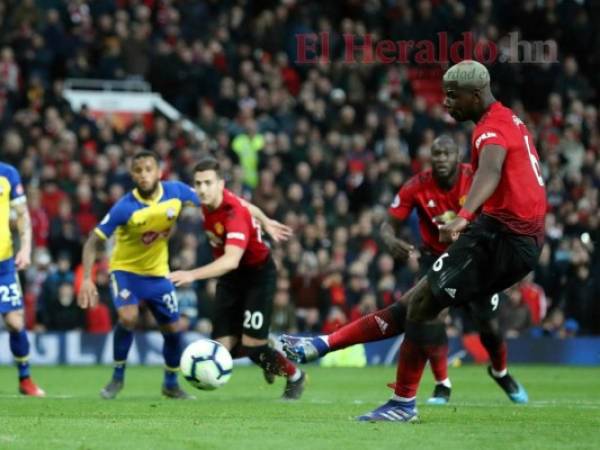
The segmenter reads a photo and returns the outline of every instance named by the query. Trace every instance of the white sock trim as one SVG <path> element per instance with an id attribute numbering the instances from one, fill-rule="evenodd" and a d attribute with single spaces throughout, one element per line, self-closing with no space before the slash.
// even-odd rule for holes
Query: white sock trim
<path id="1" fill-rule="evenodd" d="M 411 402 L 415 400 L 417 398 L 415 397 L 408 398 L 399 396 L 394 394 L 392 397 L 392 401 L 393 400 L 401 402 Z"/>
<path id="2" fill-rule="evenodd" d="M 291 382 L 295 382 L 299 380 L 302 374 L 301 369 L 300 371 L 297 367 L 296 370 L 293 375 L 289 376 L 288 378 Z"/>
<path id="3" fill-rule="evenodd" d="M 492 375 L 497 378 L 501 378 L 505 376 L 508 372 L 507 368 L 504 369 L 500 371 L 497 371 L 492 368 L 491 371 Z"/>
<path id="4" fill-rule="evenodd" d="M 444 380 L 438 381 L 437 380 L 436 384 L 446 386 L 444 387 L 451 388 L 451 382 L 449 378 L 445 378 Z"/>

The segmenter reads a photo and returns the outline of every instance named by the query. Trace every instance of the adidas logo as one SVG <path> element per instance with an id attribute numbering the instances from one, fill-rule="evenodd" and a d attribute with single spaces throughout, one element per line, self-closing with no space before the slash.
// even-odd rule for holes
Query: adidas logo
<path id="1" fill-rule="evenodd" d="M 456 294 L 456 289 L 454 288 L 445 288 L 445 292 L 452 298 L 454 299 Z"/>
<path id="2" fill-rule="evenodd" d="M 436 204 L 434 200 L 432 199 L 430 199 L 427 204 L 427 207 L 432 208 L 436 207 Z"/>
<path id="3" fill-rule="evenodd" d="M 389 325 L 389 324 L 378 316 L 374 316 L 375 318 L 375 320 L 382 334 L 385 334 L 386 331 Z"/>

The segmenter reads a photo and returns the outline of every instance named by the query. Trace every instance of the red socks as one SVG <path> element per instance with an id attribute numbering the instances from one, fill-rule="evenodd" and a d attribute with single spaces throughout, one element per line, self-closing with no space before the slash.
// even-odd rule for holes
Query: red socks
<path id="1" fill-rule="evenodd" d="M 417 390 L 426 364 L 427 358 L 419 345 L 414 342 L 409 338 L 405 338 L 400 348 L 396 379 L 395 394 L 404 399 L 409 400 L 416 397 Z"/>
<path id="2" fill-rule="evenodd" d="M 400 349 L 395 390 L 396 395 L 405 399 L 410 399 L 416 396 L 417 391 L 427 360 L 430 361 L 436 382 L 447 382 L 448 375 L 447 366 L 447 358 L 448 350 L 447 337 L 444 324 L 440 322 L 420 323 L 407 321 L 405 338 Z"/>
<path id="3" fill-rule="evenodd" d="M 506 343 L 502 337 L 494 333 L 480 333 L 480 341 L 487 351 L 490 357 L 492 368 L 497 372 L 501 372 L 507 369 L 507 347 Z"/>
<path id="4" fill-rule="evenodd" d="M 279 369 L 278 371 L 280 375 L 283 375 L 289 378 L 296 374 L 297 369 L 295 365 L 283 355 L 283 354 L 276 350 L 273 350 L 276 354 L 277 365 Z"/>
<path id="5" fill-rule="evenodd" d="M 328 335 L 328 343 L 331 351 L 348 347 L 355 344 L 376 341 L 400 335 L 404 330 L 406 311 L 405 306 L 399 303 L 395 303 L 384 309 L 377 311 L 348 324 L 336 331 Z"/>
<path id="6" fill-rule="evenodd" d="M 498 347 L 491 349 L 486 348 L 490 356 L 492 368 L 497 372 L 500 372 L 507 369 L 507 344 L 503 341 Z"/>
<path id="7" fill-rule="evenodd" d="M 442 382 L 448 378 L 448 366 L 447 362 L 448 356 L 448 344 L 442 344 L 440 345 L 427 345 L 423 347 L 423 349 L 429 362 L 436 382 Z"/>

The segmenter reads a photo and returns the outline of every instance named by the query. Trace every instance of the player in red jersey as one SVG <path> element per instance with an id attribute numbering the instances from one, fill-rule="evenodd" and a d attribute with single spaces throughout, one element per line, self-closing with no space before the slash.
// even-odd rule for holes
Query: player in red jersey
<path id="1" fill-rule="evenodd" d="M 381 421 L 412 422 L 418 420 L 415 402 L 417 390 L 426 362 L 421 355 L 420 344 L 429 337 L 422 334 L 422 325 L 436 318 L 445 307 L 485 301 L 496 292 L 501 292 L 521 279 L 534 268 L 540 254 L 544 231 L 543 227 L 546 204 L 544 182 L 540 174 L 538 156 L 529 133 L 520 119 L 496 100 L 491 93 L 489 73 L 482 64 L 468 60 L 453 66 L 444 75 L 445 106 L 456 121 L 474 120 L 476 126 L 472 136 L 474 177 L 464 204 L 456 217 L 439 228 L 441 242 L 454 242 L 434 263 L 426 275 L 402 299 L 408 306 L 404 339 L 400 351 L 394 397 L 382 406 L 358 418 L 361 421 Z M 389 307 L 385 318 L 382 313 L 372 319 L 380 325 L 384 337 L 398 334 L 399 308 Z M 514 381 L 505 370 L 499 373 L 490 370 L 490 374 L 506 392 Z M 514 398 L 526 397 L 525 391 L 515 382 Z"/>
<path id="2" fill-rule="evenodd" d="M 521 120 L 509 109 L 496 100 L 491 92 L 489 72 L 482 64 L 469 60 L 454 65 L 444 74 L 443 83 L 446 98 L 444 103 L 450 115 L 458 121 L 473 120 L 476 124 L 472 137 L 472 165 L 475 171 L 473 181 L 465 202 L 457 217 L 440 228 L 440 241 L 454 242 L 435 262 L 424 278 L 403 297 L 408 306 L 405 338 L 400 350 L 397 377 L 394 397 L 382 406 L 360 417 L 361 421 L 386 421 L 409 422 L 418 420 L 415 404 L 416 394 L 425 364 L 418 359 L 418 325 L 435 318 L 444 307 L 481 301 L 511 286 L 533 270 L 538 259 L 543 241 L 546 198 L 543 180 L 540 173 L 538 155 L 529 132 Z M 492 374 L 500 386 L 506 381 L 506 373 Z"/>
<path id="3" fill-rule="evenodd" d="M 471 185 L 473 174 L 470 164 L 459 164 L 458 146 L 449 136 L 439 136 L 432 145 L 432 169 L 417 174 L 401 187 L 388 210 L 388 220 L 382 225 L 381 238 L 394 257 L 405 261 L 415 249 L 408 243 L 398 238 L 403 223 L 415 208 L 418 214 L 420 230 L 423 242 L 420 261 L 421 273 L 425 275 L 436 259 L 447 249 L 448 244 L 439 241 L 439 227 L 455 218 L 465 200 Z M 299 338 L 285 335 L 281 339 L 284 349 L 289 357 L 300 362 L 308 362 L 351 345 L 383 339 L 403 332 L 406 312 L 403 303 L 398 303 L 353 322 L 328 335 L 311 338 Z M 428 404 L 445 404 L 449 400 L 451 388 L 447 373 L 447 338 L 442 317 L 416 326 L 420 338 L 417 343 L 420 350 L 417 361 L 429 361 L 437 383 Z M 506 344 L 503 339 L 496 316 L 500 296 L 494 294 L 485 301 L 468 304 L 478 326 L 481 340 L 490 355 L 493 369 L 496 373 L 507 372 Z M 519 391 L 517 383 L 513 380 L 505 385 L 509 388 L 506 393 L 513 402 L 522 403 L 528 399 L 522 393 L 516 398 L 515 393 Z"/>
<path id="4" fill-rule="evenodd" d="M 212 248 L 215 260 L 210 264 L 188 271 L 175 271 L 168 277 L 178 286 L 198 280 L 218 278 L 215 306 L 213 338 L 223 344 L 236 356 L 247 356 L 269 374 L 288 377 L 283 397 L 291 400 L 301 398 L 306 378 L 304 372 L 300 370 L 281 353 L 267 344 L 277 277 L 276 268 L 269 248 L 262 242 L 261 229 L 257 221 L 253 219 L 245 202 L 224 187 L 224 181 L 220 173 L 219 163 L 213 157 L 206 157 L 198 163 L 194 171 L 194 186 L 201 201 L 205 230 Z"/>

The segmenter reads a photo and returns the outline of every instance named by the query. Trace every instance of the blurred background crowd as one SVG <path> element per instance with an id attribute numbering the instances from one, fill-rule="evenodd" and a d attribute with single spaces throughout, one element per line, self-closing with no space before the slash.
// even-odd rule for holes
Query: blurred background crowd
<path id="1" fill-rule="evenodd" d="M 162 157 L 164 178 L 190 182 L 192 162 L 208 151 L 219 157 L 228 174 L 228 187 L 295 229 L 294 239 L 273 249 L 280 268 L 273 317 L 273 331 L 326 332 L 398 299 L 414 283 L 419 267 L 418 253 L 404 264 L 393 260 L 380 243 L 377 230 L 396 191 L 413 174 L 428 167 L 431 143 L 442 131 L 453 135 L 468 160 L 470 125 L 456 125 L 443 110 L 439 80 L 444 68 L 414 64 L 352 64 L 341 61 L 341 33 L 390 39 L 436 39 L 436 32 L 445 31 L 452 40 L 469 30 L 477 41 L 495 41 L 501 51 L 507 50 L 507 33 L 518 31 L 522 40 L 552 40 L 558 47 L 558 63 L 490 64 L 494 94 L 525 121 L 536 140 L 548 193 L 549 209 L 546 221 L 546 241 L 538 267 L 526 280 L 509 290 L 500 305 L 500 321 L 507 336 L 531 335 L 565 337 L 600 333 L 599 240 L 600 135 L 597 105 L 600 98 L 600 7 L 596 1 L 550 0 L 499 1 L 483 0 L 348 0 L 332 2 L 305 0 L 236 1 L 220 0 L 7 0 L 0 3 L 0 160 L 17 166 L 25 183 L 33 222 L 35 246 L 33 264 L 24 276 L 28 328 L 39 330 L 81 329 L 97 333 L 110 332 L 114 320 L 105 255 L 95 268 L 102 304 L 90 312 L 77 309 L 75 298 L 81 278 L 81 252 L 83 240 L 113 203 L 132 187 L 127 171 L 128 158 L 140 149 L 152 149 Z M 61 94 L 65 78 L 142 79 L 207 133 L 204 141 L 184 131 L 182 125 L 155 114 L 150 121 L 139 118 L 125 128 L 106 117 L 96 118 L 85 108 L 75 113 Z M 185 210 L 171 245 L 172 268 L 190 268 L 211 260 L 197 210 Z M 188 329 L 210 332 L 215 280 L 177 291 Z M 321 32 L 331 35 L 331 61 L 297 65 L 296 35 Z M 449 318 L 448 329 L 452 336 L 470 331 L 470 321 L 458 310 Z M 419 238 L 414 215 L 404 229 L 404 237 L 418 245 Z M 148 314 L 139 327 L 156 326 Z"/>

